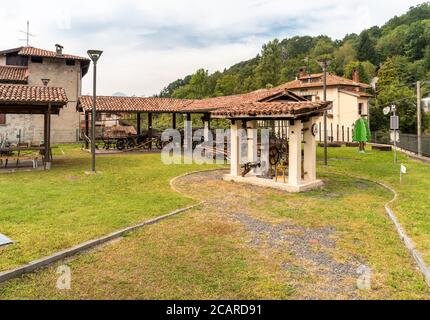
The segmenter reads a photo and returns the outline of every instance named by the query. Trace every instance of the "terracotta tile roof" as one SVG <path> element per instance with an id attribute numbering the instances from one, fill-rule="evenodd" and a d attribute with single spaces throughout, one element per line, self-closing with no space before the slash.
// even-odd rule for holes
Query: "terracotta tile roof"
<path id="1" fill-rule="evenodd" d="M 161 98 L 124 97 L 105 96 L 97 96 L 97 111 L 102 112 L 171 112 L 180 111 L 193 102 L 193 100 Z M 92 96 L 80 96 L 79 103 L 81 108 L 86 111 L 91 111 L 93 101 Z"/>
<path id="2" fill-rule="evenodd" d="M 69 59 L 85 61 L 90 61 L 90 59 L 89 58 L 66 54 L 59 55 L 58 56 L 56 52 L 37 48 L 32 47 L 28 46 L 30 47 L 23 47 L 18 53 L 19 55 L 26 56 L 30 56 L 43 57 L 52 58 Z"/>
<path id="3" fill-rule="evenodd" d="M 199 110 L 208 110 L 208 111 L 223 107 L 228 104 L 237 104 L 251 102 L 255 102 L 260 101 L 280 93 L 284 92 L 284 90 L 275 89 L 262 89 L 253 92 L 242 94 L 235 95 L 210 98 L 199 100 L 194 100 L 192 104 L 188 106 L 188 110 L 198 111 Z"/>
<path id="4" fill-rule="evenodd" d="M 97 96 L 97 110 L 101 112 L 184 112 L 208 112 L 227 105 L 250 102 L 257 102 L 284 92 L 286 90 L 262 89 L 250 93 L 228 96 L 218 97 L 199 100 L 180 99 L 158 98 L 127 97 L 101 96 Z M 92 96 L 81 96 L 79 103 L 81 109 L 88 111 L 92 109 Z"/>
<path id="5" fill-rule="evenodd" d="M 304 77 L 300 77 L 299 79 L 281 85 L 276 88 L 280 89 L 303 89 L 308 88 L 323 87 L 323 73 L 318 74 L 312 74 Z M 329 73 L 328 72 L 327 81 L 327 86 L 348 86 L 364 88 L 367 89 L 372 87 L 367 84 L 358 82 L 354 82 L 353 80 L 345 78 Z M 316 78 L 319 81 L 315 81 Z"/>
<path id="6" fill-rule="evenodd" d="M 233 118 L 255 116 L 295 116 L 312 112 L 320 112 L 328 109 L 332 106 L 330 102 L 317 102 L 303 101 L 299 102 L 285 101 L 280 102 L 261 102 L 241 103 L 224 107 L 211 112 L 214 116 L 219 117 Z"/>
<path id="7" fill-rule="evenodd" d="M 0 83 L 6 83 L 25 84 L 27 83 L 28 75 L 28 70 L 26 67 L 12 66 L 0 66 Z"/>
<path id="8" fill-rule="evenodd" d="M 4 84 L 0 84 L 0 104 L 12 103 L 21 104 L 19 103 L 32 104 L 51 103 L 59 105 L 64 105 L 68 102 L 66 94 L 64 88 L 52 87 L 36 86 L 20 85 Z"/>
<path id="9" fill-rule="evenodd" d="M 340 92 L 357 97 L 363 97 L 368 98 L 373 97 L 373 95 L 366 92 L 357 91 L 349 90 L 339 90 L 339 92 Z"/>

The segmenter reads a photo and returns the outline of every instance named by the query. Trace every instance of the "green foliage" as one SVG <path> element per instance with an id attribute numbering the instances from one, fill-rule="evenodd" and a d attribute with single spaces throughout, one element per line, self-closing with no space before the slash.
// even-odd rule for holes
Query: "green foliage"
<path id="1" fill-rule="evenodd" d="M 334 62 L 335 70 L 337 74 L 343 74 L 344 72 L 344 68 L 353 61 L 357 59 L 356 58 L 357 53 L 354 47 L 353 42 L 352 40 L 348 40 L 343 43 L 343 44 L 334 54 Z"/>
<path id="2" fill-rule="evenodd" d="M 378 73 L 379 79 L 377 97 L 374 105 L 371 111 L 371 122 L 373 130 L 379 130 L 388 129 L 389 124 L 387 118 L 382 116 L 382 109 L 387 106 L 394 104 L 397 106 L 398 113 L 400 117 L 400 128 L 402 132 L 409 133 L 415 132 L 416 128 L 416 110 L 415 101 L 416 99 L 414 87 L 407 86 L 407 79 L 411 78 L 406 68 L 407 60 L 405 57 L 394 57 L 388 59 L 381 67 Z"/>
<path id="3" fill-rule="evenodd" d="M 345 66 L 344 77 L 351 79 L 352 79 L 354 71 L 356 70 L 359 72 L 360 82 L 365 83 L 370 83 L 371 79 L 375 76 L 376 67 L 368 61 L 362 62 L 355 60 L 357 61 L 352 61 Z"/>
<path id="4" fill-rule="evenodd" d="M 360 35 L 358 40 L 356 49 L 357 51 L 357 58 L 361 61 L 369 61 L 375 64 L 377 64 L 379 59 L 375 47 L 376 42 L 375 39 L 370 36 L 370 32 L 368 30 L 364 30 Z"/>
<path id="5" fill-rule="evenodd" d="M 411 83 L 429 78 L 430 74 L 430 4 L 427 2 L 412 8 L 406 13 L 389 21 L 383 27 L 374 26 L 358 34 L 348 34 L 341 40 L 334 40 L 326 36 L 295 36 L 280 41 L 276 39 L 265 44 L 262 49 L 261 54 L 247 61 L 243 61 L 221 72 L 218 71 L 210 75 L 203 69 L 198 70 L 195 74 L 174 82 L 162 90 L 159 96 L 182 98 L 203 98 L 249 92 L 257 89 L 271 87 L 294 80 L 297 76 L 300 68 L 306 67 L 309 73 L 322 72 L 316 61 L 322 58 L 331 58 L 333 61 L 328 71 L 351 78 L 354 70 L 358 70 L 361 82 L 370 83 L 377 74 L 380 78 L 378 85 L 378 96 L 371 104 L 372 129 L 387 127 L 387 119 L 381 116 L 381 107 L 401 99 L 409 102 L 413 90 Z M 406 132 L 413 132 L 415 124 L 413 105 L 401 102 L 401 121 Z M 426 119 L 423 126 L 429 127 Z"/>
<path id="6" fill-rule="evenodd" d="M 279 42 L 280 41 L 276 39 L 264 45 L 262 51 L 261 58 L 257 67 L 255 71 L 256 80 L 260 87 L 274 86 L 280 83 L 281 76 L 280 71 L 282 67 L 282 48 Z"/>
<path id="7" fill-rule="evenodd" d="M 215 95 L 217 96 L 221 96 L 232 95 L 236 93 L 237 93 L 237 83 L 239 83 L 239 76 L 237 75 L 225 75 L 218 79 L 215 89 Z"/>

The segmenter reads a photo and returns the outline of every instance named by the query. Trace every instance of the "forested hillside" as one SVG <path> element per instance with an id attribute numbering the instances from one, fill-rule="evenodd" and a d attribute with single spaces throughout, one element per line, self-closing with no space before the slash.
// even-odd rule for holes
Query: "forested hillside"
<path id="1" fill-rule="evenodd" d="M 429 79 L 430 73 L 430 2 L 409 9 L 404 15 L 394 17 L 381 27 L 375 26 L 365 30 L 358 34 L 349 34 L 339 41 L 323 35 L 315 37 L 307 36 L 298 36 L 281 40 L 275 39 L 263 45 L 261 53 L 253 59 L 239 63 L 223 71 L 210 74 L 204 69 L 200 69 L 194 74 L 173 82 L 163 89 L 159 96 L 164 97 L 189 98 L 202 98 L 248 92 L 256 89 L 270 87 L 293 80 L 297 75 L 299 68 L 305 66 L 313 73 L 322 72 L 316 61 L 322 57 L 330 57 L 333 61 L 329 69 L 333 73 L 350 78 L 354 69 L 358 69 L 362 82 L 370 83 L 374 77 L 378 77 L 377 89 L 371 112 L 373 129 L 387 129 L 387 120 L 382 118 L 382 108 L 391 103 L 396 103 L 400 109 L 402 132 L 416 132 L 416 110 L 415 81 Z M 430 95 L 430 86 L 424 82 L 423 95 Z M 425 128 L 429 128 L 428 116 L 425 116 L 424 123 Z"/>

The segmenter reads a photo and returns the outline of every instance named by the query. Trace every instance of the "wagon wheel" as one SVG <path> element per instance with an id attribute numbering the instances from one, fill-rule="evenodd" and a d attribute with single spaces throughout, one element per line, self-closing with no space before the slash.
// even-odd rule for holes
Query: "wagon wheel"
<path id="1" fill-rule="evenodd" d="M 126 143 L 125 139 L 118 139 L 116 143 L 116 148 L 121 151 L 125 149 L 126 145 Z"/>
<path id="2" fill-rule="evenodd" d="M 133 139 L 128 139 L 127 144 L 127 148 L 132 149 L 136 147 L 136 141 Z"/>
<path id="3" fill-rule="evenodd" d="M 272 166 L 277 165 L 279 163 L 280 157 L 280 153 L 277 147 L 273 146 L 269 148 L 269 161 Z"/>
<path id="4" fill-rule="evenodd" d="M 169 141 L 162 141 L 161 139 L 157 139 L 156 143 L 155 141 L 156 147 L 160 150 L 162 150 L 166 145 L 170 143 Z"/>

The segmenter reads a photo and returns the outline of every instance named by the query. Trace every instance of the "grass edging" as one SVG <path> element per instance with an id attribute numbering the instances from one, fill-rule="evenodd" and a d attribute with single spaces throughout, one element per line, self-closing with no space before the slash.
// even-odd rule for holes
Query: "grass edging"
<path id="1" fill-rule="evenodd" d="M 430 271 L 427 265 L 423 259 L 422 256 L 411 239 L 408 237 L 400 223 L 398 221 L 394 213 L 389 205 L 395 202 L 398 197 L 398 193 L 392 188 L 383 183 L 377 182 L 376 183 L 390 191 L 394 194 L 394 198 L 386 204 L 384 206 L 387 213 L 390 218 L 394 224 L 399 235 L 401 239 L 404 243 L 406 247 L 410 252 L 418 266 L 420 272 L 424 275 L 426 283 L 430 288 Z"/>
<path id="2" fill-rule="evenodd" d="M 341 176 L 346 176 L 351 178 L 356 179 L 367 181 L 374 183 L 384 188 L 389 191 L 394 195 L 393 199 L 388 202 L 384 205 L 385 210 L 391 220 L 395 226 L 396 230 L 400 237 L 403 242 L 415 261 L 420 271 L 423 275 L 425 279 L 426 284 L 430 287 L 430 270 L 429 268 L 423 259 L 422 256 L 416 247 L 411 238 L 409 238 L 401 225 L 398 221 L 394 213 L 390 207 L 390 204 L 394 203 L 398 198 L 398 194 L 396 190 L 389 186 L 381 182 L 375 181 L 368 178 L 346 174 L 331 172 L 329 173 Z"/>
<path id="3" fill-rule="evenodd" d="M 143 227 L 154 224 L 171 217 L 190 210 L 202 204 L 200 203 L 191 206 L 176 210 L 168 214 L 161 216 L 155 218 L 136 225 L 119 230 L 108 235 L 97 239 L 88 241 L 73 247 L 53 254 L 53 255 L 33 261 L 20 267 L 2 272 L 0 272 L 0 283 L 19 277 L 25 274 L 33 272 L 40 268 L 45 267 L 53 263 L 95 247 L 118 238 L 130 232 Z"/>

